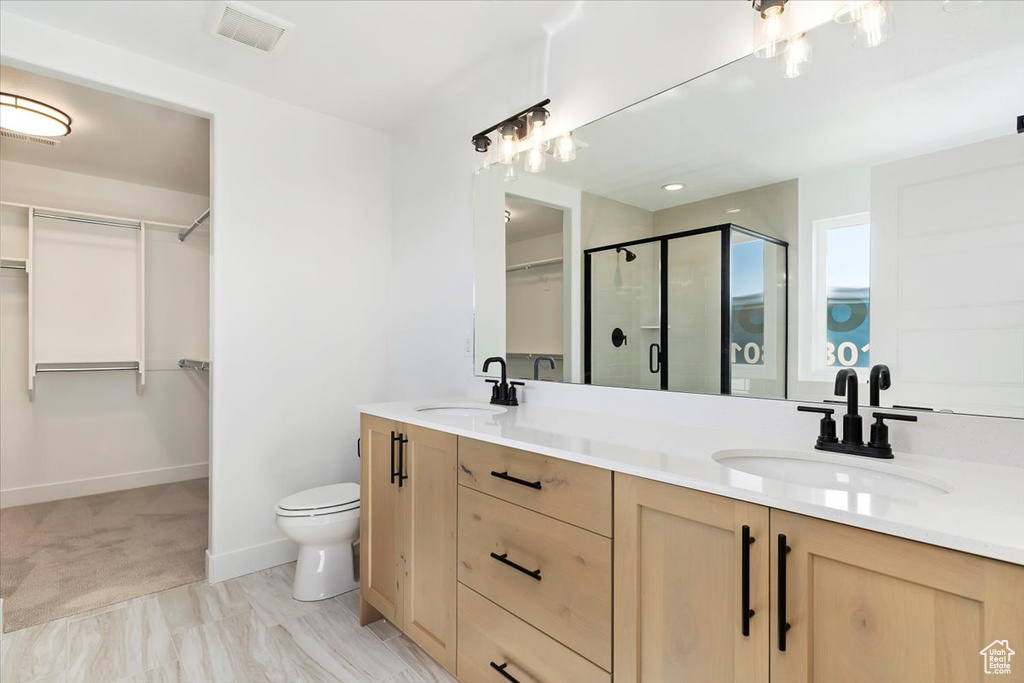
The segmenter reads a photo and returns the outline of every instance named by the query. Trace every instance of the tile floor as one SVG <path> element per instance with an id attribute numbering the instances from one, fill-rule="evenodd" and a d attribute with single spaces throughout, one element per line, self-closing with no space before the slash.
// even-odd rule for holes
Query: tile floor
<path id="1" fill-rule="evenodd" d="M 357 590 L 329 600 L 312 603 L 295 602 L 290 595 L 294 564 L 281 566 L 214 585 L 194 583 L 81 614 L 5 634 L 0 641 L 0 680 L 4 683 L 116 683 L 123 682 L 256 683 L 354 682 L 410 683 L 451 682 L 455 680 L 395 627 L 382 620 L 362 629 L 358 624 L 358 597 Z"/>

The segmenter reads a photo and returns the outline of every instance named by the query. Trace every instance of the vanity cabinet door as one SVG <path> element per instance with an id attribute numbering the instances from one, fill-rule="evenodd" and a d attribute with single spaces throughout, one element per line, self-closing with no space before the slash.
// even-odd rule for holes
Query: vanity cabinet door
<path id="1" fill-rule="evenodd" d="M 456 621 L 457 439 L 455 435 L 404 424 L 403 429 L 408 442 L 405 446 L 403 468 L 403 485 L 399 493 L 403 531 L 402 560 L 402 615 L 400 627 L 413 640 L 451 672 L 456 669 Z"/>
<path id="2" fill-rule="evenodd" d="M 998 640 L 1019 651 L 1024 642 L 1024 567 L 794 514 L 771 510 L 771 565 L 772 569 L 771 680 L 789 683 L 807 681 L 895 682 L 900 681 L 981 681 L 987 678 L 982 650 Z M 1012 673 L 999 675 L 998 680 L 1024 681 L 1024 665 L 1011 661 Z M 780 642 L 780 622 L 791 625 Z"/>
<path id="3" fill-rule="evenodd" d="M 676 683 L 724 681 L 768 681 L 769 630 L 768 508 L 632 476 L 616 474 L 614 478 L 614 680 L 618 683 L 634 681 L 672 681 Z M 748 613 L 743 615 L 745 584 L 748 591 Z"/>
<path id="4" fill-rule="evenodd" d="M 399 514 L 399 489 L 392 481 L 392 453 L 397 459 L 397 443 L 393 444 L 392 435 L 400 435 L 402 424 L 374 416 L 363 415 L 361 420 L 360 555 L 360 621 L 365 624 L 382 617 L 398 624 L 399 618 L 399 555 L 402 538 Z"/>

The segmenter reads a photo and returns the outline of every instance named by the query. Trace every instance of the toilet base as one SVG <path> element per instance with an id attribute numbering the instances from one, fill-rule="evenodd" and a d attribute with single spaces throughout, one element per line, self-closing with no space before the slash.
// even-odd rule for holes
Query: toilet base
<path id="1" fill-rule="evenodd" d="M 336 545 L 322 546 L 300 545 L 292 593 L 294 599 L 300 601 L 315 601 L 327 599 L 355 589 L 359 586 L 354 577 L 353 551 L 352 543 L 347 542 Z"/>

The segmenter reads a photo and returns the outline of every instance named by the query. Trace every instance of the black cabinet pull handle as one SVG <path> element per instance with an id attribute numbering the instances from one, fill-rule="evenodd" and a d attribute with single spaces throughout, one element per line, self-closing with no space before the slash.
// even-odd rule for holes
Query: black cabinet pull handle
<path id="1" fill-rule="evenodd" d="M 400 439 L 400 435 L 396 435 L 396 431 L 391 431 L 391 440 L 390 463 L 391 472 L 390 477 L 390 482 L 394 484 L 399 473 L 395 468 L 396 459 L 395 458 L 395 444 Z"/>
<path id="2" fill-rule="evenodd" d="M 410 477 L 405 473 L 404 444 L 408 443 L 408 438 L 400 433 L 398 441 L 398 471 L 397 475 L 399 488 L 403 487 L 403 481 Z"/>
<path id="3" fill-rule="evenodd" d="M 741 598 L 742 606 L 742 636 L 749 636 L 750 624 L 750 619 L 755 615 L 755 611 L 750 608 L 750 545 L 754 543 L 756 539 L 750 535 L 750 527 L 743 524 L 741 541 L 742 573 Z"/>
<path id="4" fill-rule="evenodd" d="M 787 633 L 791 626 L 786 617 L 786 578 L 787 554 L 792 550 L 787 544 L 787 537 L 783 534 L 778 534 L 778 611 L 778 648 L 780 652 L 786 652 L 786 639 Z"/>
<path id="5" fill-rule="evenodd" d="M 510 476 L 507 471 L 502 472 L 492 471 L 491 476 L 524 486 L 538 490 L 542 490 L 542 482 L 538 481 L 532 482 L 512 476 Z"/>
<path id="6" fill-rule="evenodd" d="M 497 671 L 506 679 L 512 683 L 519 683 L 518 679 L 514 677 L 506 671 L 508 664 L 509 663 L 505 662 L 500 665 L 491 660 L 490 666 Z"/>
<path id="7" fill-rule="evenodd" d="M 538 581 L 541 581 L 541 569 L 530 570 L 508 559 L 507 558 L 507 552 L 499 555 L 491 551 L 490 556 L 495 559 L 533 578 Z"/>
<path id="8" fill-rule="evenodd" d="M 649 347 L 649 371 L 653 374 L 658 374 L 661 370 L 661 349 L 659 343 L 652 343 Z"/>

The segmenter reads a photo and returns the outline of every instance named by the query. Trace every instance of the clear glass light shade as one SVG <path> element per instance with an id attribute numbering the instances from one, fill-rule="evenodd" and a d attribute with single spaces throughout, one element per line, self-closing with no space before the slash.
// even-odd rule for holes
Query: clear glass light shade
<path id="1" fill-rule="evenodd" d="M 545 167 L 545 154 L 543 149 L 538 147 L 532 147 L 527 154 L 524 164 L 524 170 L 530 173 L 538 173 L 543 171 Z"/>
<path id="2" fill-rule="evenodd" d="M 509 163 L 511 164 L 506 165 L 502 178 L 503 181 L 509 183 L 518 181 L 518 173 L 516 167 L 514 163 Z"/>
<path id="3" fill-rule="evenodd" d="M 71 118 L 65 113 L 42 102 L 6 93 L 0 93 L 0 127 L 12 131 L 29 135 L 44 137 L 61 137 L 69 134 L 71 130 Z"/>
<path id="4" fill-rule="evenodd" d="M 860 6 L 859 15 L 854 24 L 854 45 L 860 47 L 875 47 L 883 43 L 890 38 L 893 32 L 893 10 L 891 4 L 888 0 L 873 0 Z"/>
<path id="5" fill-rule="evenodd" d="M 779 58 L 780 75 L 785 78 L 795 78 L 807 72 L 811 66 L 811 46 L 804 33 L 789 38 L 786 50 Z"/>
<path id="6" fill-rule="evenodd" d="M 552 154 L 555 159 L 561 162 L 568 162 L 573 161 L 576 157 L 577 151 L 576 144 L 571 132 L 567 132 L 559 137 L 555 142 L 555 147 Z"/>
<path id="7" fill-rule="evenodd" d="M 781 7 L 771 8 L 766 17 L 756 16 L 755 21 L 755 46 L 754 55 L 759 58 L 773 58 L 785 51 L 787 47 L 787 31 L 785 15 Z"/>
<path id="8" fill-rule="evenodd" d="M 514 134 L 510 137 L 503 134 L 499 137 L 498 150 L 498 155 L 497 159 L 499 163 L 506 164 L 512 164 L 517 160 L 519 151 L 519 142 Z"/>

